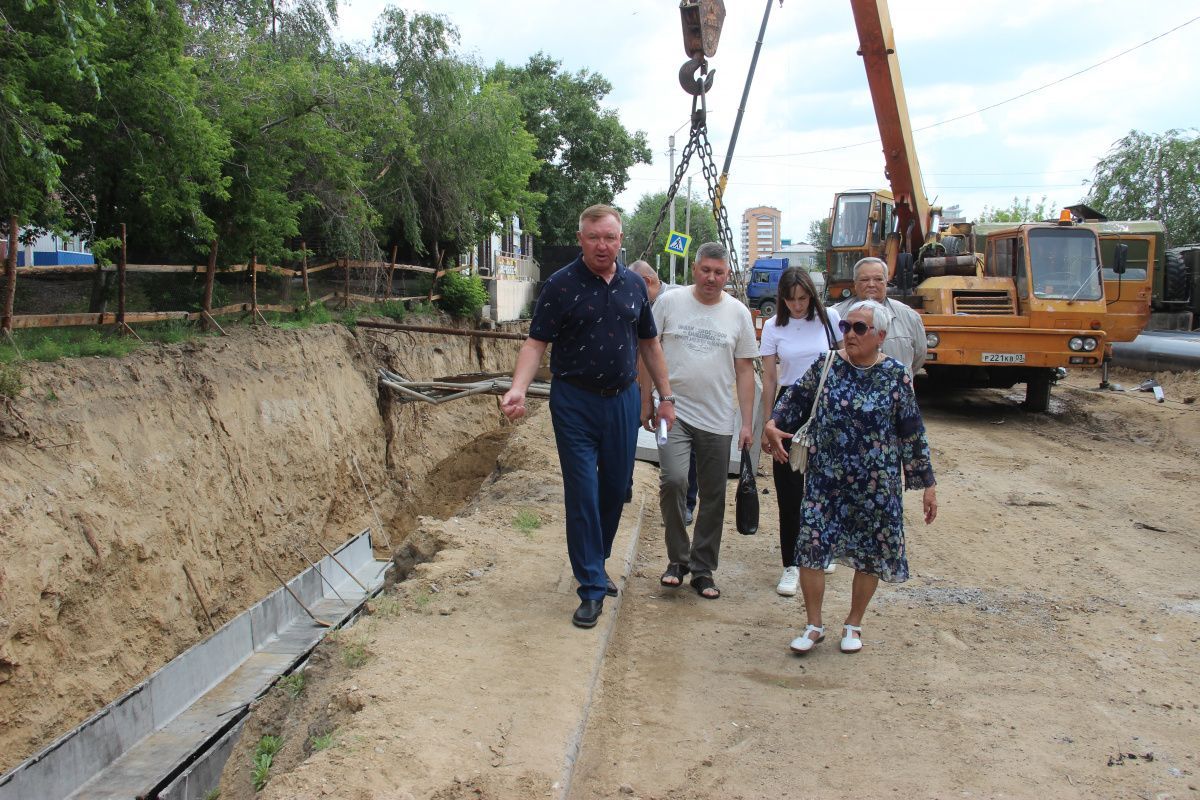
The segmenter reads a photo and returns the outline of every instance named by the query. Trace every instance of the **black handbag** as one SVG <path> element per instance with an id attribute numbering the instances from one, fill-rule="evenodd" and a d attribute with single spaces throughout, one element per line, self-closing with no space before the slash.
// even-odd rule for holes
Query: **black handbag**
<path id="1" fill-rule="evenodd" d="M 742 447 L 740 474 L 735 495 L 735 511 L 736 527 L 739 534 L 746 535 L 753 535 L 757 533 L 759 522 L 759 501 L 754 468 L 751 462 L 749 447 Z"/>

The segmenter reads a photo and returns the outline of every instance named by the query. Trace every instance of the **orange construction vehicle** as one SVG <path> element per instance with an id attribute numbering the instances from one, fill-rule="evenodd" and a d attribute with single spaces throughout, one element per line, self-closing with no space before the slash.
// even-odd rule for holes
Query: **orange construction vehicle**
<path id="1" fill-rule="evenodd" d="M 1050 388 L 1063 367 L 1101 367 L 1113 327 L 1141 329 L 1135 320 L 1121 320 L 1111 314 L 1101 269 L 1101 247 L 1096 226 L 1076 223 L 1069 211 L 1059 222 L 987 225 L 941 224 L 941 209 L 930 205 L 925 194 L 910 125 L 886 0 L 850 0 L 876 114 L 891 190 L 844 192 L 835 196 L 827 255 L 827 293 L 833 301 L 850 296 L 853 265 L 865 255 L 883 259 L 889 267 L 889 295 L 922 313 L 929 348 L 925 371 L 931 384 L 949 387 L 1006 387 L 1026 383 L 1025 408 L 1035 412 L 1048 408 Z M 1112 248 L 1111 270 L 1115 278 L 1125 272 L 1129 247 L 1123 243 Z M 1140 290 L 1126 283 L 1118 294 L 1136 305 L 1135 317 L 1141 318 Z"/>

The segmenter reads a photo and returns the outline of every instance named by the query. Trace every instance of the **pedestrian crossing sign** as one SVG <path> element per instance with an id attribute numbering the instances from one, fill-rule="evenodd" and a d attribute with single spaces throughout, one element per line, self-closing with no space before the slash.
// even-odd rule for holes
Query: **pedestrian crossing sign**
<path id="1" fill-rule="evenodd" d="M 683 233 L 674 230 L 670 231 L 665 249 L 666 253 L 686 258 L 688 250 L 690 246 L 691 237 Z"/>

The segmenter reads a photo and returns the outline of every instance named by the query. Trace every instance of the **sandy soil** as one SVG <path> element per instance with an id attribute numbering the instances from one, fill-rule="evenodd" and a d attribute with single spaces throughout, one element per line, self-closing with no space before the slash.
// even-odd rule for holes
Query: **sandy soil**
<path id="1" fill-rule="evenodd" d="M 331 548 L 375 522 L 359 477 L 359 469 L 397 542 L 414 527 L 417 513 L 452 513 L 493 469 L 500 442 L 475 441 L 497 430 L 502 418 L 492 397 L 470 398 L 449 407 L 392 403 L 377 390 L 377 368 L 428 378 L 510 368 L 518 342 L 348 330 L 337 324 L 299 331 L 236 329 L 232 336 L 140 350 L 123 359 L 77 359 L 22 366 L 27 387 L 14 403 L 15 414 L 0 407 L 0 773 L 60 736 L 210 632 L 201 602 L 219 626 L 278 586 L 267 567 L 290 576 L 318 552 L 314 538 Z M 187 569 L 204 599 L 190 588 Z"/>
<path id="2" fill-rule="evenodd" d="M 714 603 L 657 585 L 664 559 L 653 466 L 642 464 L 609 570 L 616 578 L 626 551 L 633 559 L 620 602 L 606 605 L 605 625 L 583 632 L 568 623 L 575 601 L 563 546 L 561 488 L 545 408 L 517 426 L 476 498 L 449 520 L 423 517 L 413 539 L 438 552 L 393 593 L 380 600 L 370 621 L 341 637 L 316 671 L 322 686 L 314 699 L 273 697 L 263 704 L 224 778 L 221 797 L 252 797 L 245 765 L 258 735 L 281 734 L 287 744 L 261 798 L 569 798 L 953 797 L 1194 798 L 1200 785 L 1200 589 L 1200 504 L 1194 476 L 1200 452 L 1199 375 L 1163 377 L 1169 402 L 1159 405 L 1148 394 L 1098 392 L 1089 373 L 1056 388 L 1050 414 L 1029 416 L 1018 408 L 1019 392 L 983 391 L 922 400 L 939 480 L 940 517 L 927 528 L 909 495 L 909 550 L 914 579 L 881 588 L 865 621 L 863 653 L 842 656 L 833 636 L 805 658 L 791 655 L 786 646 L 804 625 L 801 601 L 773 593 L 780 569 L 772 493 L 763 495 L 763 530 L 753 538 L 733 534 L 731 502 L 718 580 L 725 595 Z M 829 581 L 825 621 L 835 628 L 848 604 L 849 574 L 842 568 Z M 330 747 L 311 747 L 336 717 Z M 541 526 L 521 528 L 517 520 L 531 515 Z M 1113 376 L 1130 386 L 1140 375 Z"/>

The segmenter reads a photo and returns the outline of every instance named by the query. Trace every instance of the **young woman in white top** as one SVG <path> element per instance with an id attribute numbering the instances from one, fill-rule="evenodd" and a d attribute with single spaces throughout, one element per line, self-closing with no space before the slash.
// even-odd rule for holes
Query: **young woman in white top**
<path id="1" fill-rule="evenodd" d="M 803 376 L 812 364 L 837 344 L 838 313 L 833 309 L 824 308 L 808 270 L 793 266 L 782 273 L 778 288 L 778 313 L 764 325 L 761 337 L 763 418 L 768 420 L 780 394 Z M 793 472 L 786 460 L 781 464 L 772 458 L 772 468 L 778 508 L 780 545 L 784 571 L 776 589 L 780 595 L 793 596 L 798 592 L 799 573 L 796 558 L 796 547 L 804 489 L 804 474 Z M 763 449 L 770 454 L 771 444 L 764 435 L 762 442 Z M 785 448 L 790 447 L 790 439 L 786 441 Z M 833 572 L 832 564 L 826 571 Z"/>

